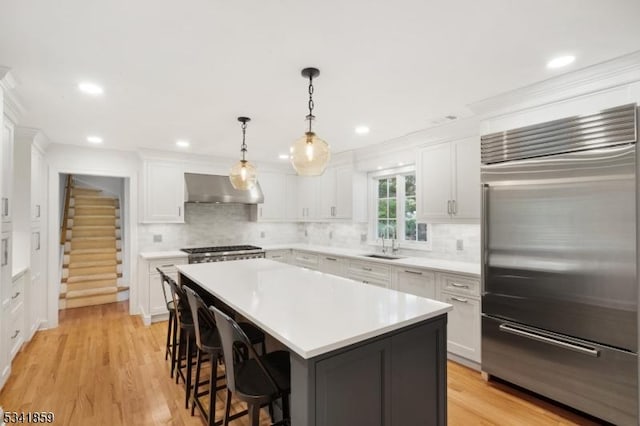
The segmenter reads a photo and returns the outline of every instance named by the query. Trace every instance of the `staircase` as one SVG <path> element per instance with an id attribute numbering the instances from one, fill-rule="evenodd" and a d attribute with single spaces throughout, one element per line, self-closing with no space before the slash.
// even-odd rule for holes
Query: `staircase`
<path id="1" fill-rule="evenodd" d="M 122 284 L 122 267 L 120 213 L 119 202 L 117 198 L 102 195 L 102 190 L 77 186 L 70 178 L 67 187 L 67 211 L 65 216 L 66 224 L 62 229 L 63 235 L 60 241 L 64 243 L 64 254 L 59 308 L 63 309 L 110 303 L 128 299 L 128 287 Z"/>

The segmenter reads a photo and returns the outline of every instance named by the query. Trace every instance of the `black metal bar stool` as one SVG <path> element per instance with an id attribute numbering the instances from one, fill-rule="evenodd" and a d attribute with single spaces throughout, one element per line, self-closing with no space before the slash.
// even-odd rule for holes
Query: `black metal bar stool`
<path id="1" fill-rule="evenodd" d="M 161 278 L 160 283 L 167 309 L 169 313 L 166 342 L 165 359 L 166 361 L 171 356 L 173 361 L 173 353 L 175 349 L 177 341 L 177 321 L 174 302 L 167 297 L 167 291 L 165 286 L 167 274 L 159 267 L 155 269 L 160 273 Z M 170 375 L 173 379 L 174 369 L 174 365 L 172 361 Z"/>
<path id="2" fill-rule="evenodd" d="M 217 329 L 220 335 L 225 363 L 227 384 L 225 415 L 223 425 L 227 426 L 231 419 L 230 412 L 231 399 L 232 393 L 239 399 L 247 403 L 251 426 L 259 426 L 259 419 L 260 407 L 271 404 L 278 399 L 282 399 L 282 409 L 284 419 L 273 424 L 286 425 L 290 423 L 289 404 L 291 373 L 289 353 L 285 351 L 276 351 L 258 356 L 250 340 L 237 323 L 229 316 L 215 307 L 210 307 L 215 316 Z"/>
<path id="3" fill-rule="evenodd" d="M 189 409 L 189 402 L 192 383 L 192 377 L 193 355 L 194 351 L 193 344 L 195 327 L 188 303 L 187 296 L 181 287 L 170 277 L 164 274 L 163 279 L 168 283 L 171 290 L 174 305 L 179 333 L 178 344 L 177 349 L 174 353 L 171 365 L 175 365 L 176 373 L 176 384 L 181 377 L 185 384 L 185 407 Z M 182 364 L 183 354 L 186 364 Z M 184 367 L 187 372 L 182 372 Z"/>
<path id="4" fill-rule="evenodd" d="M 217 390 L 225 389 L 225 385 L 217 386 L 217 381 L 225 378 L 225 375 L 218 376 L 218 367 L 219 361 L 222 355 L 222 349 L 219 335 L 215 325 L 215 317 L 205 304 L 197 293 L 188 287 L 183 287 L 184 292 L 186 293 L 194 322 L 197 351 L 196 369 L 193 388 L 191 395 L 192 402 L 191 411 L 193 417 L 195 408 L 197 407 L 209 426 L 215 425 L 215 402 Z M 211 363 L 209 378 L 205 383 L 200 381 L 201 366 L 205 361 L 205 355 L 208 355 L 208 359 Z M 205 395 L 209 395 L 209 402 L 207 410 L 205 410 L 200 398 Z M 209 385 L 208 389 L 200 393 L 200 385 Z"/>

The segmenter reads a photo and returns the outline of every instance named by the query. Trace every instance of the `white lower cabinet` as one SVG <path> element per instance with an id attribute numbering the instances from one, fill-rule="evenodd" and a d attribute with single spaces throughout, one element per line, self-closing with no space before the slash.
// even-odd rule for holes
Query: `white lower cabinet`
<path id="1" fill-rule="evenodd" d="M 268 259 L 285 263 L 291 263 L 291 250 L 287 249 L 280 249 L 276 250 L 267 250 L 265 256 Z"/>
<path id="2" fill-rule="evenodd" d="M 448 313 L 447 342 L 447 348 L 449 352 L 477 363 L 481 363 L 481 310 L 480 287 L 479 279 L 468 276 L 446 273 L 439 273 L 437 278 L 438 282 L 438 300 L 453 305 L 453 310 Z"/>
<path id="3" fill-rule="evenodd" d="M 365 283 L 387 288 L 390 287 L 390 267 L 379 263 L 358 261 L 351 260 L 348 265 L 347 276 L 348 278 Z"/>
<path id="4" fill-rule="evenodd" d="M 431 299 L 436 299 L 436 284 L 435 273 L 427 270 L 401 267 L 394 270 L 394 289 L 400 291 Z"/>
<path id="5" fill-rule="evenodd" d="M 347 269 L 347 260 L 343 258 L 335 256 L 329 255 L 320 255 L 319 269 L 321 272 L 343 277 L 347 276 L 346 275 Z"/>
<path id="6" fill-rule="evenodd" d="M 307 252 L 294 250 L 292 254 L 292 264 L 296 266 L 314 270 L 318 270 L 319 264 L 319 255 Z"/>
<path id="7" fill-rule="evenodd" d="M 140 294 L 140 306 L 142 311 L 143 321 L 147 326 L 153 322 L 166 320 L 168 312 L 166 307 L 165 294 L 163 291 L 163 284 L 159 273 L 156 268 L 159 268 L 166 274 L 177 282 L 178 280 L 178 273 L 176 265 L 187 263 L 187 257 L 178 257 L 174 258 L 152 259 L 141 258 L 140 267 L 140 283 L 142 284 Z M 168 286 L 164 288 L 168 300 L 172 300 L 171 291 Z"/>

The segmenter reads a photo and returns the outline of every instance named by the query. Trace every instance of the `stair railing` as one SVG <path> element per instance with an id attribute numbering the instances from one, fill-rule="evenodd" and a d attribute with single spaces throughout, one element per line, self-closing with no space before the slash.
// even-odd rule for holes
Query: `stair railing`
<path id="1" fill-rule="evenodd" d="M 70 205 L 71 191 L 73 186 L 72 181 L 72 175 L 68 175 L 66 180 L 65 189 L 65 201 L 63 213 L 63 217 L 61 225 L 60 244 L 64 245 L 66 241 L 66 237 L 68 225 L 68 213 Z"/>

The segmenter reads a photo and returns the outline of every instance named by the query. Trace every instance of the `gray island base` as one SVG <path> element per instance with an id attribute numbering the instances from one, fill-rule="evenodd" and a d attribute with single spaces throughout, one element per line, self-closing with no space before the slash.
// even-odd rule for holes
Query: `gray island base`
<path id="1" fill-rule="evenodd" d="M 446 398 L 446 314 L 433 319 L 310 359 L 304 359 L 294 353 L 291 354 L 292 375 L 292 392 L 291 396 L 292 426 L 416 426 L 447 425 Z"/>
<path id="2" fill-rule="evenodd" d="M 446 336 L 447 314 L 451 305 L 428 299 L 263 259 L 250 259 L 229 262 L 183 265 L 178 266 L 181 283 L 196 290 L 208 304 L 223 304 L 260 328 L 273 339 L 273 345 L 289 349 L 291 363 L 291 425 L 297 426 L 444 426 L 447 422 L 446 387 Z"/>

